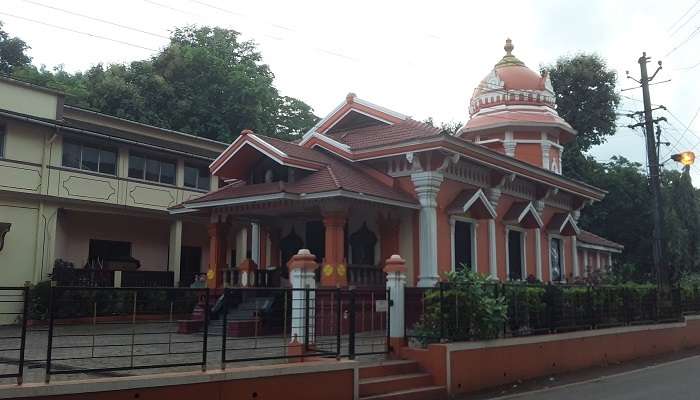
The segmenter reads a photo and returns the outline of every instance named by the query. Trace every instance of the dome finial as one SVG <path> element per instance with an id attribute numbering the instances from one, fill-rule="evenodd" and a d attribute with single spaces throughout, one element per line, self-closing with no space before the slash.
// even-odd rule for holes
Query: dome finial
<path id="1" fill-rule="evenodd" d="M 510 38 L 507 38 L 506 41 L 504 48 L 504 49 L 509 56 L 512 55 L 512 50 L 513 52 L 514 47 Z"/>
<path id="2" fill-rule="evenodd" d="M 524 63 L 512 54 L 514 47 L 510 38 L 507 38 L 504 47 L 505 52 L 506 50 L 506 55 L 504 55 L 502 59 L 496 64 L 496 67 L 505 66 L 524 66 Z"/>

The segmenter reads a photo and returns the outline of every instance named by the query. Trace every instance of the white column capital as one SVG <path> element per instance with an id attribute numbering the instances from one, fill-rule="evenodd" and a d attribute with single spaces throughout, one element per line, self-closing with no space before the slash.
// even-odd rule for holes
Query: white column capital
<path id="1" fill-rule="evenodd" d="M 437 205 L 436 199 L 439 192 L 440 186 L 444 178 L 442 173 L 431 171 L 426 171 L 424 172 L 415 173 L 411 175 L 412 182 L 414 183 L 415 191 L 422 207 L 436 207 Z"/>

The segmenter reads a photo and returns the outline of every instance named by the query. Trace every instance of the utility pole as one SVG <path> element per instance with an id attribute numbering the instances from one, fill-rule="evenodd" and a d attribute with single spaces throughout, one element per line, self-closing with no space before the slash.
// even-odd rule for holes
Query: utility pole
<path id="1" fill-rule="evenodd" d="M 644 123 L 638 125 L 642 125 L 645 129 L 647 157 L 648 161 L 652 199 L 653 222 L 654 226 L 653 233 L 653 259 L 657 280 L 657 284 L 660 291 L 664 288 L 668 287 L 668 273 L 663 257 L 662 234 L 662 224 L 663 216 L 661 200 L 660 173 L 658 151 L 654 129 L 654 125 L 653 112 L 650 97 L 649 84 L 661 69 L 662 65 L 661 61 L 658 62 L 658 67 L 651 77 L 648 76 L 647 65 L 650 59 L 644 51 L 642 55 L 638 60 L 640 67 L 640 77 L 639 81 L 629 76 L 628 77 L 636 81 L 640 84 L 643 93 L 644 117 Z"/>

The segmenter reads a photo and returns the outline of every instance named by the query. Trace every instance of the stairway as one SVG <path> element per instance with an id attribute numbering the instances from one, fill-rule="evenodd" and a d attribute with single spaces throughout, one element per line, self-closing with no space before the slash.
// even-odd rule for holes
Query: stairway
<path id="1" fill-rule="evenodd" d="M 363 400 L 443 400 L 447 398 L 445 386 L 435 386 L 431 374 L 422 371 L 417 363 L 413 361 L 388 361 L 359 368 L 359 397 Z"/>

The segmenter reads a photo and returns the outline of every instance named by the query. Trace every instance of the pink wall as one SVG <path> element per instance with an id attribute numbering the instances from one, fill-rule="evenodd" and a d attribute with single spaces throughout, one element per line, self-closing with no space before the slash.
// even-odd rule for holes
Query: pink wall
<path id="1" fill-rule="evenodd" d="M 182 246 L 200 247 L 202 250 L 200 272 L 205 272 L 208 270 L 209 254 L 209 241 L 207 227 L 206 225 L 186 221 L 183 222 L 182 237 Z"/>
<path id="2" fill-rule="evenodd" d="M 141 270 L 166 270 L 168 264 L 169 222 L 165 220 L 110 214 L 81 212 L 69 210 L 65 210 L 60 212 L 58 234 L 61 239 L 57 241 L 56 257 L 75 263 L 76 267 L 83 267 L 87 260 L 89 252 L 89 239 L 96 239 L 132 242 L 132 256 L 141 262 Z"/>

